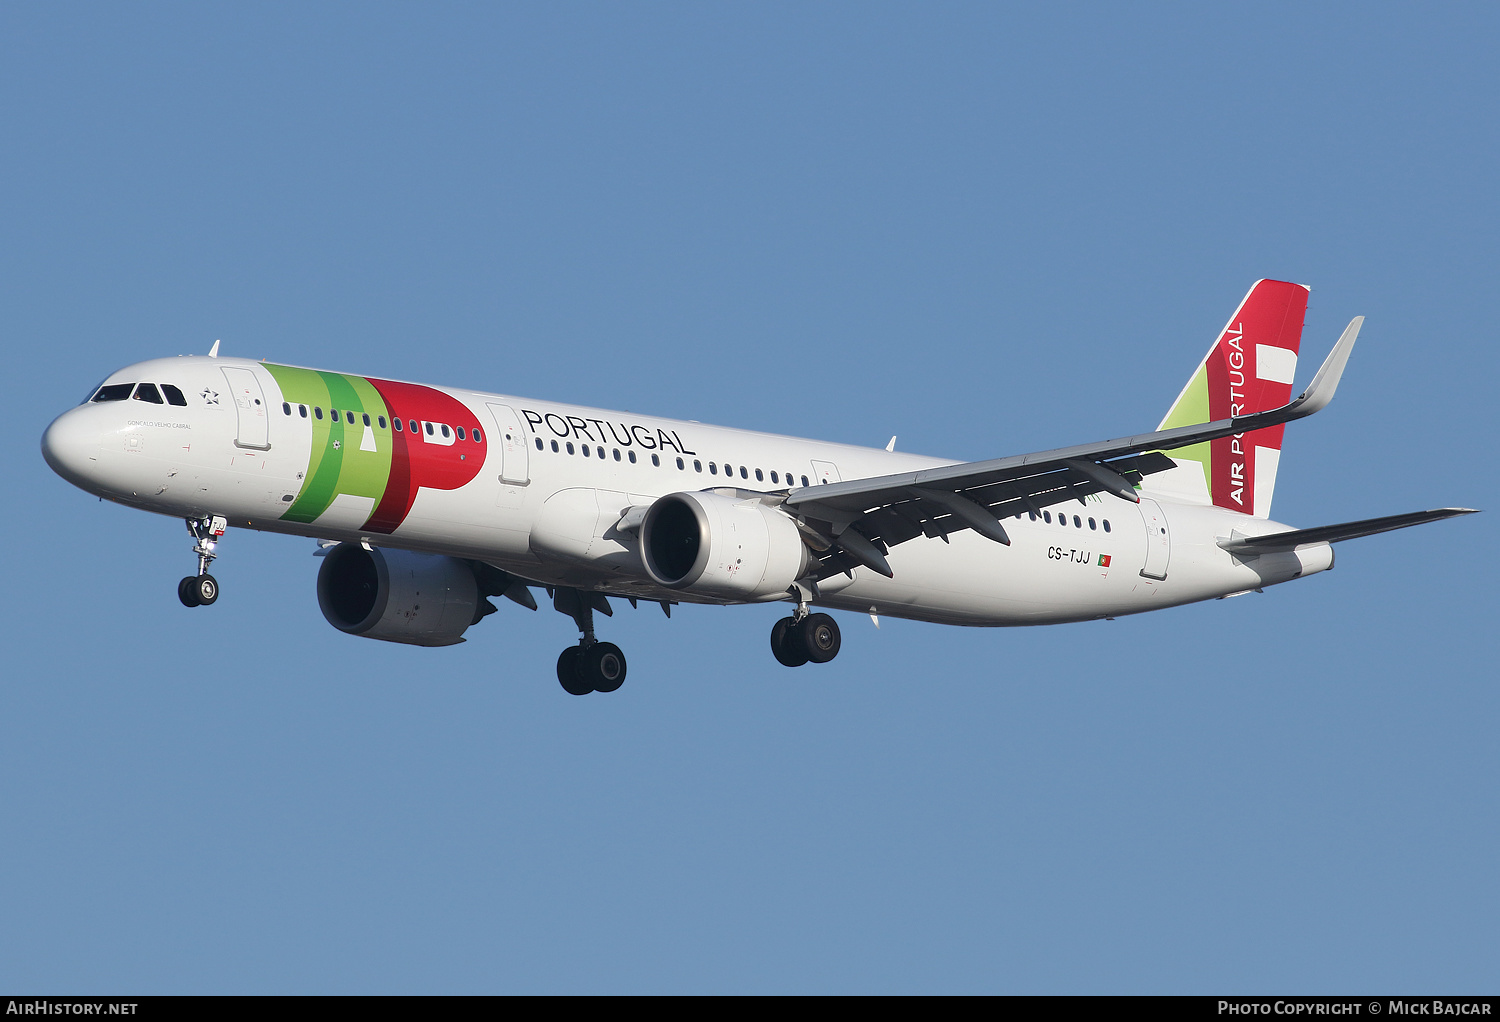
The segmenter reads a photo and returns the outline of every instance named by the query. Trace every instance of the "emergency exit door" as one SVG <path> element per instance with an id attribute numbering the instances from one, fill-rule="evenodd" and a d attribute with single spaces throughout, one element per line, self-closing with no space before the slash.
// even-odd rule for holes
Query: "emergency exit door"
<path id="1" fill-rule="evenodd" d="M 1138 505 L 1146 532 L 1146 545 L 1145 562 L 1139 574 L 1146 578 L 1160 581 L 1166 579 L 1170 552 L 1170 537 L 1166 516 L 1157 501 L 1142 497 Z"/>

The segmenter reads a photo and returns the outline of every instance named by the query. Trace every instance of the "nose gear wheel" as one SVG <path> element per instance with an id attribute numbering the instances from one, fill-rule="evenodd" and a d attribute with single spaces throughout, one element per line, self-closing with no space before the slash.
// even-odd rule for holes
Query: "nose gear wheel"
<path id="1" fill-rule="evenodd" d="M 227 529 L 227 520 L 220 515 L 205 518 L 184 520 L 189 533 L 196 540 L 193 552 L 198 556 L 198 574 L 182 578 L 178 585 L 178 599 L 186 607 L 210 606 L 217 601 L 220 590 L 218 582 L 208 571 L 209 564 L 217 557 L 216 550 L 217 542 Z"/>

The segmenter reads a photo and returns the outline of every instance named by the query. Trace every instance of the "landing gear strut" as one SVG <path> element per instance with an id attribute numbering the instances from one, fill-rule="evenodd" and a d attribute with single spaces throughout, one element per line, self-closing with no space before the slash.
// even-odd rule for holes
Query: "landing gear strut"
<path id="1" fill-rule="evenodd" d="M 178 598 L 185 607 L 209 606 L 216 602 L 220 592 L 218 582 L 208 571 L 208 566 L 217 556 L 215 551 L 218 539 L 227 531 L 227 520 L 220 515 L 206 518 L 186 520 L 187 529 L 196 541 L 193 551 L 198 557 L 198 575 L 185 577 L 178 583 Z"/>
<path id="2" fill-rule="evenodd" d="M 594 633 L 593 612 L 596 608 L 607 615 L 613 614 L 603 594 L 560 588 L 554 594 L 554 608 L 573 617 L 582 636 L 578 645 L 564 649 L 557 660 L 557 675 L 563 689 L 573 695 L 585 695 L 595 691 L 606 693 L 618 690 L 625 680 L 627 667 L 624 655 L 616 644 L 597 640 Z"/>
<path id="3" fill-rule="evenodd" d="M 836 621 L 827 614 L 810 612 L 804 594 L 798 589 L 798 608 L 792 616 L 781 619 L 773 626 L 770 640 L 773 653 L 778 662 L 788 667 L 799 667 L 809 662 L 825 663 L 835 659 L 841 647 L 841 635 Z"/>

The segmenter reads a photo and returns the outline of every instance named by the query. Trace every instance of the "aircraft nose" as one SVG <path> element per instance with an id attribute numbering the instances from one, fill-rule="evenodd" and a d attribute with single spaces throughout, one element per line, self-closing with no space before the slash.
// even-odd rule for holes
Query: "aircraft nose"
<path id="1" fill-rule="evenodd" d="M 41 441 L 42 453 L 49 466 L 66 480 L 81 485 L 90 476 L 90 468 L 97 465 L 100 437 L 85 408 L 71 410 L 60 415 L 46 430 Z"/>

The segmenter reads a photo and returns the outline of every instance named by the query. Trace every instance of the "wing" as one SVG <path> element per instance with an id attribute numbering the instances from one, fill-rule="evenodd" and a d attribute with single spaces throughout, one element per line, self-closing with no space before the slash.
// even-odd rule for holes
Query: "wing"
<path id="1" fill-rule="evenodd" d="M 893 574 L 884 555 L 891 546 L 922 536 L 945 539 L 952 532 L 970 528 L 999 543 L 1010 544 L 1000 519 L 1101 492 L 1138 502 L 1135 486 L 1143 476 L 1171 469 L 1175 463 L 1162 452 L 1265 428 L 1315 414 L 1331 401 L 1364 319 L 1353 318 L 1304 393 L 1280 408 L 1204 423 L 1054 450 L 796 489 L 786 497 L 783 507 L 795 516 L 809 545 L 823 554 L 818 577 L 822 579 L 862 564 L 891 578 Z"/>

